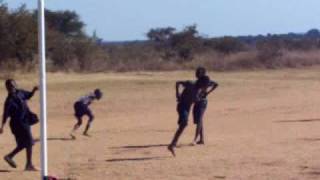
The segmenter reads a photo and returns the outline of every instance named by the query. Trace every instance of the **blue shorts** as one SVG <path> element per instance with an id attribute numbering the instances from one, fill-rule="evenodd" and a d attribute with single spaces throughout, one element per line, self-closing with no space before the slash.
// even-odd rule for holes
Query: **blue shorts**
<path id="1" fill-rule="evenodd" d="M 76 102 L 74 105 L 75 115 L 78 119 L 82 118 L 82 116 L 86 115 L 90 117 L 93 117 L 93 115 L 91 111 L 88 107 L 88 106 L 80 102 Z"/>
<path id="2" fill-rule="evenodd" d="M 193 114 L 194 124 L 197 124 L 202 123 L 204 114 L 206 110 L 207 106 L 207 100 L 203 100 L 203 101 L 196 102 L 193 108 Z"/>
<path id="3" fill-rule="evenodd" d="M 11 125 L 12 134 L 13 132 L 16 142 L 17 146 L 21 148 L 25 148 L 33 146 L 34 142 L 32 135 L 30 126 L 26 125 L 13 125 L 12 127 Z"/>
<path id="4" fill-rule="evenodd" d="M 179 116 L 178 120 L 178 124 L 181 126 L 187 126 L 188 122 L 189 112 L 190 112 L 191 104 L 182 103 L 178 103 L 177 106 L 177 111 Z"/>

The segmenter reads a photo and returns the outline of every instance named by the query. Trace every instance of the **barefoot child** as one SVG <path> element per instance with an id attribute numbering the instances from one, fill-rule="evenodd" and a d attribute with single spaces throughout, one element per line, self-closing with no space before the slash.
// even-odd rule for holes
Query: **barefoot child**
<path id="1" fill-rule="evenodd" d="M 179 116 L 178 120 L 178 124 L 179 126 L 169 146 L 168 145 L 168 149 L 175 157 L 175 153 L 174 148 L 175 148 L 180 137 L 188 123 L 188 118 L 190 110 L 190 109 L 196 98 L 199 90 L 203 87 L 206 87 L 206 83 L 203 78 L 201 78 L 195 83 L 194 83 L 190 81 L 178 81 L 176 84 L 176 89 L 177 107 L 177 111 Z M 181 94 L 179 91 L 180 85 L 184 88 Z"/>
<path id="2" fill-rule="evenodd" d="M 34 166 L 32 162 L 32 148 L 34 143 L 31 131 L 30 117 L 31 113 L 27 104 L 27 100 L 31 99 L 38 88 L 34 87 L 32 91 L 30 92 L 23 90 L 17 89 L 17 85 L 13 79 L 8 79 L 5 83 L 6 88 L 8 92 L 8 95 L 5 102 L 1 128 L 0 129 L 0 134 L 2 134 L 4 130 L 4 127 L 6 123 L 8 118 L 10 118 L 10 127 L 11 131 L 15 137 L 16 142 L 17 146 L 13 151 L 4 157 L 4 159 L 12 168 L 16 168 L 17 166 L 13 159 L 16 155 L 24 149 L 26 149 L 26 162 L 25 171 L 35 171 L 37 170 Z M 36 114 L 32 114 L 33 117 Z"/>
<path id="3" fill-rule="evenodd" d="M 208 102 L 207 100 L 207 96 L 218 87 L 218 84 L 216 82 L 209 80 L 211 79 L 207 76 L 206 75 L 206 71 L 205 69 L 200 67 L 200 68 L 197 69 L 196 74 L 197 79 L 204 78 L 208 83 L 208 87 L 201 90 L 198 97 L 196 102 L 195 103 L 193 108 L 193 112 L 194 124 L 196 124 L 196 130 L 193 144 L 202 144 L 203 146 L 204 142 L 203 117 L 207 107 Z M 200 139 L 198 142 L 197 140 L 200 135 Z"/>
<path id="4" fill-rule="evenodd" d="M 94 117 L 90 109 L 89 110 L 89 106 L 96 98 L 96 100 L 100 100 L 102 97 L 102 92 L 99 90 L 101 89 L 95 89 L 94 92 L 82 97 L 74 103 L 75 116 L 77 120 L 77 123 L 75 124 L 70 136 L 74 139 L 76 138 L 74 134 L 77 129 L 82 125 L 82 117 L 85 115 L 87 115 L 89 119 L 88 118 L 88 122 L 84 132 L 83 135 L 88 136 L 88 131 L 92 122 L 94 118 Z"/>

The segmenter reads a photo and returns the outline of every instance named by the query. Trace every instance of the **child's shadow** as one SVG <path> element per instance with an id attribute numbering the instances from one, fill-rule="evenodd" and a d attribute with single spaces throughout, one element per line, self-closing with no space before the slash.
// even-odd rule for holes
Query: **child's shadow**
<path id="1" fill-rule="evenodd" d="M 105 161 L 108 162 L 119 162 L 134 161 L 132 162 L 138 161 L 142 161 L 157 160 L 161 160 L 166 159 L 171 157 L 168 156 L 164 156 L 166 157 L 149 157 L 133 158 L 125 158 L 113 159 L 109 159 Z"/>
<path id="2" fill-rule="evenodd" d="M 161 147 L 165 147 L 169 145 L 167 144 L 156 144 L 152 145 L 136 145 L 128 146 L 114 147 L 109 148 L 111 149 L 143 149 L 150 148 Z"/>
<path id="3" fill-rule="evenodd" d="M 9 173 L 13 171 L 0 169 L 0 173 Z"/>
<path id="4" fill-rule="evenodd" d="M 134 145 L 126 146 L 114 147 L 109 148 L 111 149 L 144 149 L 153 148 L 162 147 L 166 147 L 170 144 L 154 144 L 152 145 Z M 176 147 L 178 148 L 187 147 L 191 146 L 195 146 L 191 144 L 181 144 Z"/>

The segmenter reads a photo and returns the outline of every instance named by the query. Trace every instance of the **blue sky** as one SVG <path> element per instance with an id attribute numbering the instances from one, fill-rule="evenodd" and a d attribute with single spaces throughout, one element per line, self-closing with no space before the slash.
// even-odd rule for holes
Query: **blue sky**
<path id="1" fill-rule="evenodd" d="M 197 24 L 201 34 L 211 37 L 230 35 L 252 35 L 272 33 L 304 32 L 312 28 L 320 28 L 320 0 L 216 0 L 45 0 L 47 8 L 53 10 L 74 10 L 80 14 L 81 18 L 87 25 L 86 30 L 90 35 L 96 29 L 98 36 L 108 41 L 136 40 L 145 39 L 145 34 L 151 28 L 172 26 L 181 29 L 187 25 Z M 15 8 L 24 2 L 31 9 L 36 7 L 37 0 L 3 0 L 8 3 L 10 8 Z"/>

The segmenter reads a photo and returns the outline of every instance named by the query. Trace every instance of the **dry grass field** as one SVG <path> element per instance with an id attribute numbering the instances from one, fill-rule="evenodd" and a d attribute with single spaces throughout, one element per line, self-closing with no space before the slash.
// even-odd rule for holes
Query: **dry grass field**
<path id="1" fill-rule="evenodd" d="M 50 174 L 66 179 L 79 180 L 159 180 L 193 180 L 220 179 L 243 180 L 283 180 L 320 179 L 320 173 L 320 90 L 320 67 L 310 69 L 245 72 L 214 73 L 210 75 L 221 85 L 209 98 L 209 105 L 205 118 L 206 146 L 189 146 L 193 138 L 195 127 L 190 119 L 188 128 L 180 139 L 180 148 L 177 148 L 177 157 L 173 158 L 166 148 L 176 129 L 177 116 L 174 89 L 174 81 L 179 80 L 193 79 L 193 72 L 125 73 L 90 74 L 86 75 L 72 74 L 48 74 L 48 124 L 49 168 Z M 70 140 L 68 135 L 75 121 L 73 115 L 73 103 L 75 99 L 99 86 L 104 91 L 104 98 L 99 102 L 94 103 L 92 107 L 96 118 L 89 138 L 82 136 L 80 130 L 75 141 Z M 23 172 L 25 156 L 24 152 L 16 157 L 18 169 L 11 169 L 4 161 L 0 160 L 0 180 L 34 180 L 39 179 L 38 173 Z M 0 136 L 0 156 L 3 156 L 13 148 L 15 143 L 7 124 L 4 134 Z M 29 89 L 38 81 L 35 75 L 17 75 L 16 80 L 21 87 Z M 35 146 L 34 161 L 39 168 L 39 142 Z M 30 103 L 31 108 L 38 112 L 38 95 Z M 4 87 L 0 86 L 0 103 L 4 101 L 6 94 Z M 39 137 L 39 124 L 33 128 L 34 137 Z"/>

